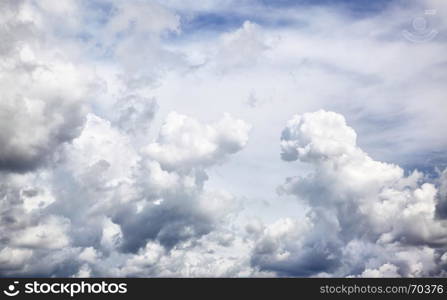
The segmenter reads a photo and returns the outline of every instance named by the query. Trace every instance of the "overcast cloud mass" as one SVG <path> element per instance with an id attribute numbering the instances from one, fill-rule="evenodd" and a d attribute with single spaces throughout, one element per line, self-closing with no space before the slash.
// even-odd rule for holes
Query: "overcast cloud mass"
<path id="1" fill-rule="evenodd" d="M 151 0 L 116 1 L 112 0 L 1 0 L 0 13 L 0 276 L 125 277 L 267 277 L 286 276 L 327 277 L 396 277 L 447 276 L 447 66 L 447 0 L 381 1 Z"/>

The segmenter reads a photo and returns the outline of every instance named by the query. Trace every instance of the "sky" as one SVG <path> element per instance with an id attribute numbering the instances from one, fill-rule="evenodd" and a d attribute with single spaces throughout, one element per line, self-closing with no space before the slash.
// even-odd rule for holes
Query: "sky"
<path id="1" fill-rule="evenodd" d="M 65 0 L 2 0 L 0 6 L 0 277 L 412 277 L 447 276 L 447 86 L 447 2 L 439 0 L 405 1 L 177 0 Z"/>

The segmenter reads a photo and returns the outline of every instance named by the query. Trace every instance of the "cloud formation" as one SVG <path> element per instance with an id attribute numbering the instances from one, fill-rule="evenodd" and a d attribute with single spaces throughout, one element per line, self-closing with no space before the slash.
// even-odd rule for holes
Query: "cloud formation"
<path id="1" fill-rule="evenodd" d="M 432 0 L 406 6 L 392 1 L 380 8 L 367 7 L 359 13 L 357 5 L 300 3 L 292 5 L 268 4 L 263 1 L 233 1 L 81 0 L 52 1 L 4 0 L 0 2 L 0 276 L 50 276 L 73 277 L 116 276 L 244 277 L 259 276 L 350 276 L 354 277 L 445 276 L 447 264 L 447 173 L 446 140 L 441 129 L 447 126 L 445 98 L 446 4 Z M 417 45 L 400 34 L 422 10 L 436 8 L 436 15 L 425 16 L 438 34 L 435 39 Z"/>
<path id="2" fill-rule="evenodd" d="M 170 169 L 181 169 L 202 168 L 215 164 L 224 160 L 227 155 L 234 153 L 242 149 L 247 142 L 250 126 L 241 120 L 236 120 L 227 114 L 218 122 L 212 125 L 202 125 L 195 120 L 174 112 L 168 115 L 166 120 L 155 143 L 151 143 L 145 150 L 145 153 L 148 157 L 158 161 L 164 167 Z"/>
<path id="3" fill-rule="evenodd" d="M 15 274 L 19 272 L 30 275 L 59 272 L 60 276 L 74 275 L 71 268 L 79 268 L 80 274 L 102 274 L 145 275 L 156 274 L 149 270 L 131 271 L 139 256 L 155 244 L 161 255 L 170 256 L 186 243 L 190 244 L 214 230 L 238 206 L 234 196 L 224 191 L 205 188 L 208 177 L 205 171 L 214 164 L 219 164 L 230 155 L 242 149 L 247 140 L 250 126 L 244 122 L 226 115 L 217 123 L 208 125 L 183 115 L 172 113 L 167 119 L 156 142 L 150 143 L 145 149 L 154 149 L 154 145 L 171 149 L 178 147 L 186 154 L 177 159 L 176 152 L 168 152 L 161 158 L 154 152 L 135 149 L 129 136 L 106 120 L 92 114 L 88 114 L 86 124 L 80 136 L 64 148 L 66 159 L 52 174 L 44 174 L 45 171 L 21 175 L 12 175 L 3 177 L 2 194 L 2 239 L 8 246 L 2 249 L 2 257 L 16 263 L 4 265 L 3 274 Z M 130 256 L 125 268 L 114 273 L 103 273 L 102 258 L 112 256 Z M 71 265 L 60 270 L 60 261 L 56 261 L 41 269 L 40 258 L 69 255 L 61 258 Z M 174 269 L 171 273 L 162 272 L 161 274 L 179 275 L 183 271 Z M 172 263 L 169 258 L 169 264 L 185 264 L 177 257 Z M 192 160 L 198 163 L 193 166 L 187 163 Z M 179 136 L 181 144 L 176 143 Z M 157 270 L 163 267 L 156 265 Z"/>
<path id="4" fill-rule="evenodd" d="M 0 15 L 2 42 L 2 49 L 0 53 L 0 86 L 2 90 L 0 105 L 0 170 L 17 171 L 28 171 L 40 165 L 57 151 L 60 145 L 69 142 L 78 135 L 82 129 L 86 111 L 85 104 L 90 94 L 94 81 L 94 75 L 89 69 L 80 65 L 76 65 L 66 58 L 62 50 L 46 42 L 42 37 L 43 33 L 36 18 L 21 1 L 4 1 Z"/>
<path id="5" fill-rule="evenodd" d="M 389 275 L 410 276 L 430 276 L 441 272 L 440 261 L 446 250 L 446 221 L 436 218 L 436 208 L 440 195 L 438 186 L 427 181 L 423 174 L 417 171 L 407 174 L 397 165 L 376 161 L 356 145 L 356 132 L 347 125 L 344 117 L 336 113 L 321 110 L 317 112 L 294 116 L 283 130 L 281 140 L 282 158 L 287 161 L 298 160 L 312 165 L 314 171 L 306 176 L 291 177 L 279 188 L 282 193 L 294 195 L 301 201 L 305 202 L 308 208 L 305 219 L 298 223 L 288 219 L 281 220 L 263 229 L 254 251 L 253 263 L 264 269 L 291 275 L 315 276 L 329 274 L 340 276 L 385 276 Z M 352 255 L 359 256 L 359 259 L 352 259 Z"/>

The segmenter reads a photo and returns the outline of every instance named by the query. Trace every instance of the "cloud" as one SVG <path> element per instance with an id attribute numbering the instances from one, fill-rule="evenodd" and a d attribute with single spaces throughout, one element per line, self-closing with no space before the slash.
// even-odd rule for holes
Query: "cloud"
<path id="1" fill-rule="evenodd" d="M 221 36 L 221 43 L 215 59 L 219 66 L 224 72 L 229 70 L 233 71 L 238 68 L 252 66 L 258 62 L 263 56 L 265 51 L 268 50 L 272 41 L 267 38 L 260 26 L 249 21 L 245 21 L 240 28 L 232 32 L 226 33 Z"/>
<path id="2" fill-rule="evenodd" d="M 332 158 L 339 157 L 346 154 L 353 155 L 356 150 L 356 135 L 353 129 L 347 126 L 343 116 L 332 112 L 327 112 L 321 111 L 313 114 L 305 114 L 302 116 L 296 115 L 293 119 L 289 121 L 286 128 L 282 133 L 281 142 L 282 158 L 287 161 L 291 161 L 299 159 L 302 161 L 310 161 L 329 160 Z"/>
<path id="3" fill-rule="evenodd" d="M 225 215 L 226 208 L 232 206 L 233 197 L 224 193 L 219 193 L 208 191 L 204 188 L 204 184 L 207 179 L 206 169 L 214 164 L 221 163 L 230 155 L 241 150 L 247 141 L 249 126 L 244 122 L 233 118 L 229 115 L 225 115 L 220 121 L 213 124 L 202 124 L 192 118 L 176 113 L 170 113 L 166 119 L 155 142 L 151 143 L 143 150 L 141 163 L 137 173 L 137 182 L 142 188 L 140 208 L 132 211 L 128 209 L 118 212 L 114 218 L 122 227 L 124 234 L 124 242 L 123 247 L 128 251 L 135 251 L 149 239 L 157 239 L 163 246 L 172 247 L 181 241 L 199 237 L 210 232 L 220 219 L 219 215 Z"/>
<path id="4" fill-rule="evenodd" d="M 82 66 L 76 66 L 64 57 L 63 53 L 51 44 L 49 45 L 41 38 L 44 34 L 31 17 L 27 15 L 26 6 L 21 5 L 21 1 L 5 1 L 0 17 L 2 36 L 2 49 L 0 53 L 0 86 L 2 93 L 0 104 L 0 170 L 16 171 L 20 172 L 34 169 L 52 157 L 62 144 L 69 142 L 79 134 L 82 128 L 86 111 L 85 102 L 91 91 L 94 77 L 88 69 Z"/>
<path id="5" fill-rule="evenodd" d="M 85 1 L 4 1 L 0 5 L 0 247 L 0 276 L 213 276 L 446 276 L 447 263 L 446 245 L 447 185 L 444 151 L 447 145 L 440 129 L 445 127 L 445 5 L 432 0 L 405 6 L 395 2 L 358 14 L 357 8 L 349 5 L 267 4 L 257 1 L 145 1 L 89 0 Z M 432 40 L 419 45 L 405 39 L 402 33 L 419 14 L 436 7 L 436 15 L 424 16 L 439 34 Z M 282 161 L 277 157 L 279 136 Z M 283 128 L 292 111 L 297 113 Z"/>
<path id="6" fill-rule="evenodd" d="M 230 243 L 231 245 L 222 243 L 221 237 L 226 237 L 225 233 L 221 232 L 216 232 L 201 238 L 194 244 L 186 243 L 181 244 L 174 249 L 168 252 L 158 243 L 150 242 L 136 254 L 129 258 L 126 263 L 118 272 L 119 276 L 144 277 L 152 276 L 167 277 L 248 277 L 252 276 L 257 277 L 270 276 L 273 274 L 266 272 L 261 272 L 251 267 L 249 261 L 249 245 L 239 238 L 234 236 Z"/>
<path id="7" fill-rule="evenodd" d="M 438 180 L 439 188 L 439 200 L 437 204 L 436 210 L 437 216 L 438 216 L 444 220 L 447 216 L 447 169 L 443 169 L 445 170 L 443 172 L 439 174 L 439 182 Z"/>
<path id="8" fill-rule="evenodd" d="M 202 168 L 218 163 L 222 162 L 228 155 L 236 152 L 243 148 L 247 142 L 250 126 L 241 120 L 233 119 L 230 115 L 226 114 L 223 119 L 212 125 L 202 125 L 195 120 L 178 114 L 174 112 L 168 115 L 167 119 L 162 128 L 156 142 L 149 145 L 145 150 L 145 154 L 150 158 L 157 160 L 165 168 L 173 170 L 184 169 L 188 170 L 195 167 Z"/>
<path id="9" fill-rule="evenodd" d="M 128 2 L 114 1 L 106 1 L 106 3 L 112 7 L 110 15 L 106 16 L 107 23 L 96 32 L 93 33 L 95 43 L 100 42 L 100 49 L 115 59 L 120 64 L 117 64 L 119 77 L 129 89 L 140 89 L 150 85 L 155 85 L 159 84 L 159 78 L 163 76 L 168 69 L 182 65 L 182 59 L 179 55 L 165 47 L 160 41 L 164 35 L 171 34 L 175 34 L 180 32 L 180 17 L 154 1 L 132 1 Z M 144 43 L 144 49 L 142 49 L 142 43 Z"/>
<path id="10" fill-rule="evenodd" d="M 175 260 L 166 262 L 166 268 L 170 268 L 170 274 L 182 274 L 180 269 L 185 267 L 180 260 L 183 255 L 177 247 L 182 244 L 191 244 L 218 228 L 238 206 L 235 197 L 226 191 L 206 188 L 205 183 L 208 178 L 206 171 L 214 164 L 223 163 L 229 156 L 241 150 L 247 141 L 250 125 L 227 114 L 219 121 L 212 124 L 203 124 L 192 118 L 176 113 L 170 115 L 161 129 L 157 141 L 149 144 L 183 151 L 187 154 L 183 160 L 174 160 L 174 169 L 165 168 L 166 161 L 132 143 L 135 136 L 108 121 L 90 113 L 81 134 L 61 150 L 65 158 L 50 172 L 42 170 L 31 173 L 4 176 L 0 190 L 2 221 L 0 238 L 6 243 L 1 252 L 4 258 L 10 257 L 13 263 L 4 265 L 1 274 L 58 274 L 62 276 L 74 276 L 102 274 L 119 274 L 104 270 L 103 263 L 115 255 L 131 266 L 147 245 L 158 245 L 167 257 L 175 253 Z M 113 269 L 124 274 L 148 274 L 149 270 L 131 271 L 127 269 L 119 271 L 114 264 Z M 212 145 L 212 151 L 199 152 L 201 142 Z M 40 263 L 52 257 L 59 258 L 44 268 Z M 189 163 L 191 159 L 197 162 L 193 167 Z M 160 271 L 163 266 L 159 265 L 155 268 Z"/>
<path id="11" fill-rule="evenodd" d="M 289 275 L 317 275 L 323 272 L 338 276 L 359 275 L 367 276 L 391 274 L 403 276 L 426 276 L 435 274 L 440 271 L 434 262 L 444 253 L 447 240 L 445 232 L 447 223 L 437 218 L 435 214 L 437 204 L 439 200 L 438 187 L 426 181 L 422 173 L 416 171 L 404 176 L 404 171 L 398 166 L 374 160 L 356 145 L 356 134 L 341 115 L 331 112 L 321 110 L 316 112 L 293 116 L 283 131 L 281 139 L 282 158 L 287 161 L 298 160 L 312 165 L 314 171 L 306 176 L 290 177 L 280 188 L 281 193 L 294 195 L 308 206 L 306 221 L 302 226 L 278 226 L 278 224 L 294 224 L 286 219 L 266 227 L 257 242 L 251 262 L 265 270 L 270 270 Z M 362 254 L 363 259 L 353 264 L 350 257 L 353 253 L 352 246 Z M 366 249 L 378 248 L 379 253 L 369 254 L 359 249 L 359 244 Z"/>
<path id="12" fill-rule="evenodd" d="M 381 266 L 377 269 L 366 269 L 361 275 L 362 277 L 373 278 L 379 278 L 388 277 L 386 278 L 395 277 L 399 277 L 399 274 L 397 273 L 398 267 L 394 266 L 396 265 L 386 263 Z"/>
<path id="13" fill-rule="evenodd" d="M 0 229 L 0 238 L 2 245 L 0 252 L 1 260 L 0 272 L 2 276 L 13 275 L 45 276 L 45 274 L 59 274 L 59 276 L 67 276 L 77 268 L 75 257 L 78 250 L 71 247 L 73 242 L 70 219 L 59 214 L 53 214 L 49 210 L 55 198 L 52 187 L 48 183 L 49 175 L 42 170 L 36 173 L 2 175 L 0 189 L 0 212 L 1 216 Z"/>
<path id="14" fill-rule="evenodd" d="M 29 248 L 61 248 L 65 247 L 69 244 L 69 240 L 66 234 L 66 231 L 70 224 L 65 220 L 52 216 L 51 215 L 48 219 L 44 220 L 35 226 L 25 228 L 24 230 L 15 233 L 17 235 L 12 237 L 10 243 L 11 245 L 20 247 Z"/>
<path id="15" fill-rule="evenodd" d="M 117 114 L 116 121 L 117 125 L 129 134 L 139 135 L 138 134 L 143 136 L 147 134 L 158 107 L 156 100 L 135 95 L 126 95 L 115 103 Z"/>

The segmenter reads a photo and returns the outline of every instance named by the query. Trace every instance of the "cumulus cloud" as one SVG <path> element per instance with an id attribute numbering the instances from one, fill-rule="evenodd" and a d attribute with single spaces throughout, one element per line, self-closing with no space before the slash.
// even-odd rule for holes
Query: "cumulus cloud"
<path id="1" fill-rule="evenodd" d="M 206 167 L 223 161 L 228 155 L 236 152 L 243 148 L 247 142 L 250 126 L 240 120 L 233 119 L 230 115 L 226 114 L 220 121 L 212 125 L 202 125 L 195 120 L 178 114 L 174 112 L 169 114 L 155 143 L 150 144 L 145 150 L 147 156 L 160 162 L 163 167 L 170 169 L 190 169 L 194 167 Z"/>
<path id="2" fill-rule="evenodd" d="M 225 211 L 232 206 L 232 196 L 225 193 L 212 192 L 205 189 L 204 184 L 207 179 L 206 169 L 215 164 L 220 163 L 230 155 L 242 149 L 247 140 L 249 127 L 245 122 L 233 118 L 229 115 L 225 115 L 222 120 L 214 124 L 203 124 L 192 118 L 176 113 L 171 113 L 167 117 L 155 142 L 149 144 L 142 152 L 142 160 L 135 179 L 142 186 L 141 198 L 136 210 L 131 211 L 127 209 L 117 213 L 115 218 L 122 226 L 125 238 L 123 246 L 126 250 L 134 251 L 143 245 L 147 239 L 156 239 L 165 246 L 171 247 L 184 240 L 209 233 L 220 219 L 219 215 L 225 216 Z M 147 224 L 143 228 L 141 222 Z"/>
<path id="3" fill-rule="evenodd" d="M 85 114 L 85 104 L 93 83 L 93 74 L 81 66 L 76 66 L 64 57 L 63 53 L 52 45 L 46 44 L 42 37 L 44 33 L 39 26 L 38 22 L 28 11 L 26 6 L 20 1 L 4 1 L 0 15 L 2 43 L 0 54 L 0 86 L 2 93 L 0 104 L 0 170 L 27 171 L 40 165 L 57 151 L 60 145 L 70 141 L 80 133 L 83 125 Z"/>
<path id="4" fill-rule="evenodd" d="M 203 124 L 194 119 L 174 112 L 167 119 L 159 134 L 165 138 L 149 144 L 148 148 L 162 142 L 162 147 L 181 150 L 187 154 L 182 162 L 174 158 L 174 169 L 170 169 L 163 159 L 137 147 L 132 141 L 134 137 L 112 123 L 93 114 L 89 114 L 82 133 L 63 149 L 65 158 L 51 173 L 44 170 L 38 172 L 5 176 L 1 187 L 2 209 L 2 223 L 1 238 L 7 247 L 2 248 L 1 257 L 11 258 L 12 263 L 5 264 L 2 274 L 59 274 L 63 276 L 126 275 L 154 275 L 156 269 L 160 274 L 181 275 L 187 267 L 182 258 L 193 254 L 186 254 L 185 244 L 193 245 L 195 241 L 217 229 L 238 206 L 235 197 L 226 191 L 206 188 L 207 169 L 214 164 L 222 163 L 224 158 L 241 150 L 247 141 L 249 125 L 226 114 L 218 123 Z M 161 255 L 166 256 L 166 265 L 158 264 L 153 269 L 133 270 L 142 254 L 144 259 L 149 245 L 157 245 Z M 102 264 L 117 255 L 127 266 L 121 270 L 115 265 L 107 272 Z M 41 262 L 54 256 L 61 258 L 43 268 Z M 200 143 L 207 145 L 212 144 L 211 151 L 199 152 L 203 147 Z M 191 157 L 199 163 L 193 168 L 188 163 Z M 178 135 L 185 137 L 180 145 L 176 142 Z M 215 255 L 210 263 L 216 264 L 219 258 Z M 205 246 L 196 251 L 208 251 Z M 251 270 L 248 262 L 245 267 Z M 207 275 L 215 269 L 210 268 Z M 163 271 L 164 267 L 171 271 Z"/>
<path id="5" fill-rule="evenodd" d="M 447 222 L 436 217 L 436 206 L 439 200 L 439 187 L 427 181 L 423 174 L 417 171 L 407 174 L 397 165 L 376 161 L 356 145 L 356 132 L 347 125 L 344 117 L 336 113 L 321 110 L 316 112 L 293 116 L 283 131 L 281 139 L 282 158 L 287 161 L 298 160 L 312 165 L 314 171 L 307 175 L 289 178 L 280 188 L 280 192 L 293 195 L 305 202 L 309 209 L 304 224 L 300 226 L 282 226 L 278 228 L 278 224 L 290 224 L 290 220 L 284 220 L 266 227 L 257 242 L 253 257 L 253 263 L 264 269 L 292 275 L 317 275 L 321 273 L 328 273 L 340 276 L 356 275 L 369 276 L 427 276 L 440 272 L 435 263 L 444 254 L 447 241 L 446 230 Z M 359 252 L 362 259 L 352 260 L 355 251 Z M 308 269 L 302 264 L 310 264 Z"/>
<path id="6" fill-rule="evenodd" d="M 249 250 L 251 246 L 238 237 L 234 237 L 230 234 L 230 242 L 221 240 L 227 238 L 227 234 L 220 232 L 216 232 L 201 238 L 194 244 L 188 243 L 183 243 L 174 249 L 168 252 L 161 246 L 158 243 L 150 242 L 136 254 L 129 258 L 124 266 L 117 271 L 122 276 L 150 276 L 173 277 L 247 277 L 254 276 L 258 277 L 267 276 L 272 276 L 273 273 L 263 272 L 251 267 L 249 259 L 250 255 Z"/>

